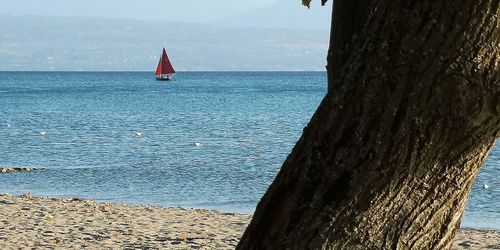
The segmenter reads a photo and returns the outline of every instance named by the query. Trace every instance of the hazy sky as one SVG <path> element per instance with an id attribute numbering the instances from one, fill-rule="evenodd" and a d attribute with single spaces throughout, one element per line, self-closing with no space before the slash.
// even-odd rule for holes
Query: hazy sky
<path id="1" fill-rule="evenodd" d="M 301 0 L 143 0 L 139 1 L 135 0 L 16 0 L 14 1 L 2 0 L 0 11 L 0 15 L 32 15 L 55 16 L 75 16 L 98 17 L 137 19 L 158 19 L 191 22 L 207 22 L 221 19 L 258 8 L 274 4 L 279 1 L 283 5 L 289 5 L 300 6 Z M 314 7 L 318 8 L 319 0 L 317 0 Z"/>

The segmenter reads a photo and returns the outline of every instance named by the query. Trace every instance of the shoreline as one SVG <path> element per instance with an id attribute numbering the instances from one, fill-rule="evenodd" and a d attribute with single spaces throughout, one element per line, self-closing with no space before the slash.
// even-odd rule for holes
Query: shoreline
<path id="1" fill-rule="evenodd" d="M 30 248 L 98 248 L 185 249 L 234 249 L 251 218 L 251 214 L 227 213 L 214 210 L 187 208 L 164 207 L 156 205 L 133 205 L 99 202 L 77 198 L 63 199 L 59 198 L 37 197 L 29 193 L 19 196 L 15 196 L 8 194 L 0 194 L 0 226 L 0 249 Z M 500 231 L 464 228 L 457 233 L 452 249 L 500 248 Z"/>

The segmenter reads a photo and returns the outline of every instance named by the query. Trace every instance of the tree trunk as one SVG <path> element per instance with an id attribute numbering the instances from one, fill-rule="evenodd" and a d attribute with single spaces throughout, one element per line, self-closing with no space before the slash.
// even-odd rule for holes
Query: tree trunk
<path id="1" fill-rule="evenodd" d="M 274 181 L 258 205 L 255 213 L 239 244 L 238 249 L 435 249 L 450 248 L 456 231 L 459 227 L 467 197 L 474 179 L 499 134 L 500 126 L 500 14 L 499 0 L 423 0 L 415 1 L 335 0 L 334 5 L 330 49 L 328 55 L 328 92 Z"/>

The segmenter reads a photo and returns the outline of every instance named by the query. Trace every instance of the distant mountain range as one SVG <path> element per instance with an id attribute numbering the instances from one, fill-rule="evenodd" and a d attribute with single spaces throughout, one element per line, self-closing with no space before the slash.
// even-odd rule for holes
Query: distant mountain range
<path id="1" fill-rule="evenodd" d="M 269 70 L 273 71 L 290 70 L 324 70 L 328 41 L 328 29 L 320 29 L 301 27 L 262 28 L 261 26 L 249 27 L 236 23 L 252 14 L 248 13 L 240 16 L 213 24 L 201 24 L 159 21 L 74 17 L 6 16 L 0 17 L 0 70 L 90 70 L 94 71 L 109 70 L 154 70 L 161 52 L 161 48 L 165 45 L 174 66 L 178 71 L 247 70 Z M 327 22 L 324 27 L 330 27 Z"/>

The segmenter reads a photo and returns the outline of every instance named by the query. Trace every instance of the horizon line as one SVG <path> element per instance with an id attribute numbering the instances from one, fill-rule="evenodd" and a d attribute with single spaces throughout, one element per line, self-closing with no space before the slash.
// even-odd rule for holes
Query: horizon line
<path id="1" fill-rule="evenodd" d="M 144 73 L 149 72 L 154 74 L 155 70 L 0 70 L 0 72 L 5 73 L 25 73 L 29 72 L 34 73 L 39 73 L 48 72 L 46 73 L 55 72 L 81 73 L 89 72 L 87 73 L 100 73 L 98 72 L 107 73 L 116 73 L 133 72 Z M 202 72 L 200 73 L 209 72 L 324 72 L 328 72 L 325 70 L 189 70 L 185 71 L 176 71 L 176 73 L 183 73 Z"/>

